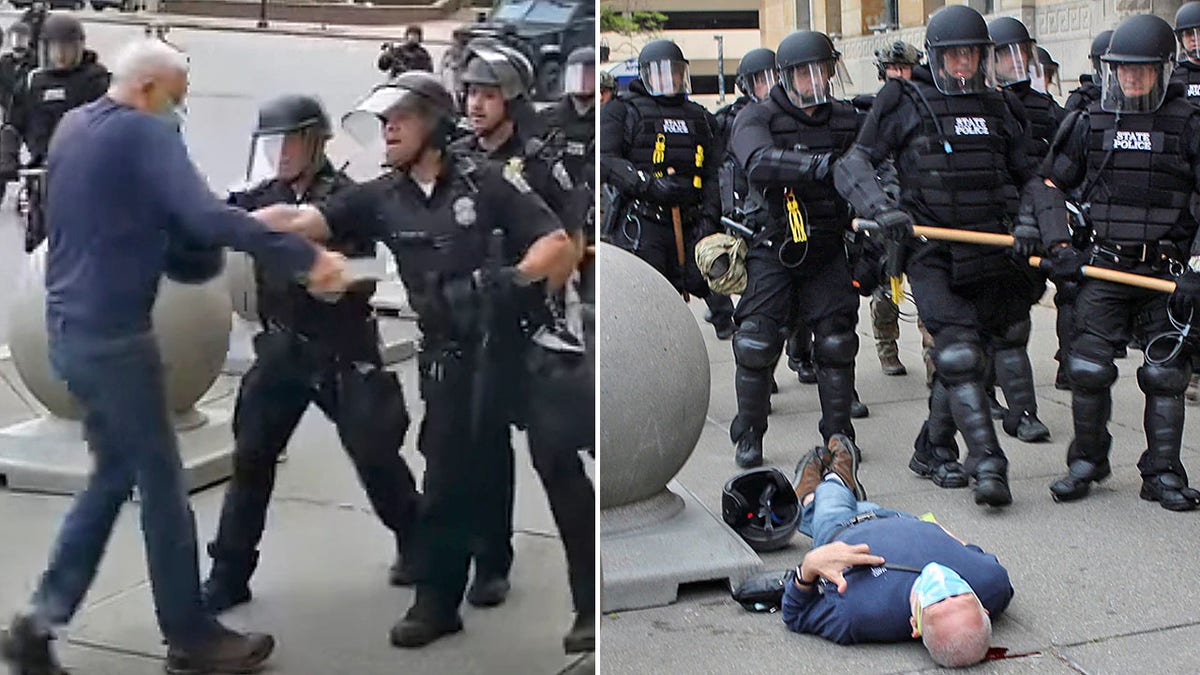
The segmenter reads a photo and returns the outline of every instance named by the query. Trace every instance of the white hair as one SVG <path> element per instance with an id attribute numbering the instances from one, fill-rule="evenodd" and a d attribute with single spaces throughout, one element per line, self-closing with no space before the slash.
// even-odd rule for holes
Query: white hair
<path id="1" fill-rule="evenodd" d="M 990 618 L 981 605 L 979 609 L 981 620 L 977 626 L 967 622 L 945 627 L 945 631 L 934 627 L 934 622 L 929 622 L 922 626 L 922 640 L 931 657 L 938 665 L 949 668 L 965 667 L 981 662 L 986 656 L 991 643 L 992 629 Z"/>
<path id="2" fill-rule="evenodd" d="M 114 84 L 136 83 L 172 72 L 188 72 L 189 62 L 187 55 L 178 49 L 160 39 L 138 39 L 124 46 L 116 58 L 112 69 Z"/>

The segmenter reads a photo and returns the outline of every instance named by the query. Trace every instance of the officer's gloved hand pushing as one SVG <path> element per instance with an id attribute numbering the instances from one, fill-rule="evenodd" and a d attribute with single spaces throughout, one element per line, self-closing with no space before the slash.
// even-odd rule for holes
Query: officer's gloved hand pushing
<path id="1" fill-rule="evenodd" d="M 342 123 L 362 143 L 383 144 L 390 173 L 345 191 L 319 207 L 272 206 L 255 213 L 276 227 L 323 241 L 343 231 L 369 232 L 392 250 L 424 337 L 419 358 L 421 394 L 426 404 L 418 448 L 426 460 L 425 493 L 415 535 L 415 603 L 390 633 L 397 647 L 416 648 L 463 628 L 459 613 L 473 548 L 483 532 L 480 514 L 504 514 L 504 496 L 490 488 L 490 477 L 502 471 L 512 412 L 504 384 L 520 366 L 511 358 L 520 351 L 504 347 L 520 340 L 521 288 L 540 283 L 551 289 L 561 288 L 575 269 L 575 251 L 560 222 L 524 182 L 505 176 L 491 164 L 447 151 L 456 118 L 454 98 L 435 77 L 424 73 L 407 73 L 374 90 Z"/>
<path id="2" fill-rule="evenodd" d="M 982 662 L 990 647 L 993 620 L 1006 610 L 1014 594 L 1007 572 L 995 556 L 961 540 L 937 524 L 866 501 L 866 492 L 858 480 L 852 440 L 836 434 L 825 447 L 817 447 L 799 462 L 795 490 L 801 501 L 800 531 L 812 538 L 812 545 L 785 588 L 781 614 L 786 625 L 795 632 L 816 635 L 839 644 L 901 643 L 920 638 L 933 661 L 944 667 L 963 667 Z"/>

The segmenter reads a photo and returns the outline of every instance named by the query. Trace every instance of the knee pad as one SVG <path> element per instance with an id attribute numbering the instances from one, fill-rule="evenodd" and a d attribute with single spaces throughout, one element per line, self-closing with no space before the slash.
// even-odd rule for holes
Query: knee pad
<path id="1" fill-rule="evenodd" d="M 1010 325 L 998 336 L 995 343 L 997 350 L 1022 347 L 1028 344 L 1031 333 L 1031 320 L 1027 318 Z"/>
<path id="2" fill-rule="evenodd" d="M 1105 390 L 1112 386 L 1118 376 L 1118 371 L 1113 362 L 1101 363 L 1072 352 L 1067 361 L 1067 373 L 1072 384 L 1086 390 Z M 1141 378 L 1141 373 L 1139 369 L 1139 382 Z"/>
<path id="3" fill-rule="evenodd" d="M 1168 365 L 1160 365 L 1146 364 L 1140 367 L 1137 372 L 1137 379 L 1139 387 L 1145 394 L 1155 396 L 1176 396 L 1184 393 L 1190 380 L 1190 364 L 1184 359 L 1171 360 Z"/>
<path id="4" fill-rule="evenodd" d="M 782 350 L 783 337 L 777 324 L 770 320 L 759 317 L 742 320 L 733 338 L 733 351 L 737 365 L 754 370 L 772 369 L 778 360 Z"/>
<path id="5" fill-rule="evenodd" d="M 958 342 L 934 349 L 933 358 L 938 376 L 942 378 L 946 384 L 952 386 L 977 379 L 981 374 L 984 361 L 984 354 L 978 345 L 967 342 Z"/>
<path id="6" fill-rule="evenodd" d="M 819 365 L 834 367 L 848 367 L 853 365 L 859 344 L 857 333 L 849 331 L 815 337 L 813 354 L 815 360 Z"/>

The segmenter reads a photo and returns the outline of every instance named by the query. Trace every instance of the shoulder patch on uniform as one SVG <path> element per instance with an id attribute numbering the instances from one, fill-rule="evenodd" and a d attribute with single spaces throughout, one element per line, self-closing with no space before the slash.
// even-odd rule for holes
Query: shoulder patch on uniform
<path id="1" fill-rule="evenodd" d="M 520 192 L 525 193 L 531 192 L 531 188 L 523 176 L 524 164 L 522 157 L 513 157 L 505 162 L 502 172 L 503 177 Z"/>

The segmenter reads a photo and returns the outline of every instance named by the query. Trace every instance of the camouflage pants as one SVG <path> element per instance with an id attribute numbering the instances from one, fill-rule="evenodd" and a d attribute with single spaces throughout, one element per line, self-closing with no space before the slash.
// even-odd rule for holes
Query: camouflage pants
<path id="1" fill-rule="evenodd" d="M 899 323 L 900 311 L 881 287 L 872 294 L 870 304 L 873 331 L 878 355 L 881 359 L 891 356 L 898 356 L 897 341 L 900 335 Z M 931 354 L 934 340 L 918 317 L 917 325 L 922 337 L 922 354 L 926 369 L 927 385 L 931 386 L 934 372 L 934 366 Z"/>

